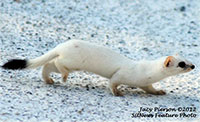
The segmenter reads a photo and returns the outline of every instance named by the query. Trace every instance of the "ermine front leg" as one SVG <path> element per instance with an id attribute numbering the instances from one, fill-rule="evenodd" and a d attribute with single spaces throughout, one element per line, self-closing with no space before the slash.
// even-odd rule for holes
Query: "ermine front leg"
<path id="1" fill-rule="evenodd" d="M 120 85 L 115 83 L 110 83 L 109 86 L 111 91 L 113 95 L 118 96 L 123 96 L 123 94 L 116 88 Z"/>
<path id="2" fill-rule="evenodd" d="M 165 95 L 167 93 L 165 91 L 161 90 L 156 90 L 152 85 L 148 85 L 150 86 L 140 87 L 140 88 L 147 92 L 147 93 L 157 95 Z"/>
<path id="3" fill-rule="evenodd" d="M 44 80 L 47 84 L 53 84 L 54 82 L 52 78 L 49 78 L 49 76 L 51 72 L 55 72 L 59 73 L 59 72 L 54 63 L 55 62 L 51 62 L 49 63 L 48 63 L 43 67 L 42 76 Z"/>
<path id="4" fill-rule="evenodd" d="M 120 75 L 118 74 L 119 70 L 117 71 L 115 71 L 115 74 L 114 72 L 111 78 L 109 83 L 109 87 L 113 95 L 118 96 L 123 96 L 123 95 L 117 88 L 120 84 L 119 79 L 120 81 Z"/>
<path id="5" fill-rule="evenodd" d="M 69 73 L 68 72 L 63 76 L 63 80 L 62 78 L 63 82 L 67 82 L 66 81 L 68 77 Z"/>
<path id="6" fill-rule="evenodd" d="M 123 96 L 123 94 L 116 88 L 121 84 L 118 82 L 120 79 L 118 73 L 115 73 L 110 80 L 109 85 L 109 87 L 113 95 L 118 96 Z"/>
<path id="7" fill-rule="evenodd" d="M 68 77 L 69 72 L 67 67 L 65 65 L 61 65 L 63 64 L 59 62 L 61 61 L 57 60 L 56 59 L 55 64 L 59 72 L 61 73 L 62 77 L 62 81 L 65 82 L 66 82 L 66 81 Z"/>

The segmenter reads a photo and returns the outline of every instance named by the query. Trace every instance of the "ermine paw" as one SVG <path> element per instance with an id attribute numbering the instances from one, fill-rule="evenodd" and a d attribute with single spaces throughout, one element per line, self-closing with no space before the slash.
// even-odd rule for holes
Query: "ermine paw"
<path id="1" fill-rule="evenodd" d="M 67 81 L 68 75 L 69 74 L 65 75 L 62 79 L 62 82 L 65 83 Z"/>
<path id="2" fill-rule="evenodd" d="M 113 93 L 115 96 L 123 96 L 123 94 L 119 91 L 118 90 Z"/>
<path id="3" fill-rule="evenodd" d="M 54 83 L 53 79 L 49 78 L 47 81 L 46 79 L 46 83 L 49 84 L 54 84 Z"/>
<path id="4" fill-rule="evenodd" d="M 165 95 L 167 93 L 165 91 L 161 90 L 157 91 L 156 91 L 155 95 Z"/>

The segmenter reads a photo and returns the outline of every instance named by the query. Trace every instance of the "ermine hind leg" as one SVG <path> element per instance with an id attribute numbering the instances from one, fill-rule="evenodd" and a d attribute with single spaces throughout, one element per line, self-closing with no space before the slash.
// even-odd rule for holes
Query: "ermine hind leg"
<path id="1" fill-rule="evenodd" d="M 53 84 L 54 82 L 52 78 L 49 78 L 50 73 L 53 72 L 57 72 L 58 73 L 59 72 L 56 67 L 53 61 L 49 63 L 48 63 L 43 67 L 42 76 L 44 80 L 47 84 Z"/>
<path id="2" fill-rule="evenodd" d="M 67 66 L 66 68 L 63 64 L 62 66 L 62 62 L 61 64 L 58 59 L 57 61 L 56 59 L 55 64 L 59 72 L 61 73 L 62 77 L 62 81 L 65 82 L 66 82 L 66 81 L 68 77 L 69 72 L 67 68 Z"/>
<path id="3" fill-rule="evenodd" d="M 162 90 L 156 90 L 152 85 L 148 85 L 150 86 L 140 87 L 140 88 L 147 92 L 147 93 L 157 95 L 165 95 L 166 93 Z"/>

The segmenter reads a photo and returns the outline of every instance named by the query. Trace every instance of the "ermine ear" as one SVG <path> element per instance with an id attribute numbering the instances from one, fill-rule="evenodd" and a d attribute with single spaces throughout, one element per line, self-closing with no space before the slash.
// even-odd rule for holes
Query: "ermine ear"
<path id="1" fill-rule="evenodd" d="M 175 57 L 171 56 L 168 56 L 165 61 L 164 64 L 165 67 L 168 67 L 173 66 L 173 58 Z"/>

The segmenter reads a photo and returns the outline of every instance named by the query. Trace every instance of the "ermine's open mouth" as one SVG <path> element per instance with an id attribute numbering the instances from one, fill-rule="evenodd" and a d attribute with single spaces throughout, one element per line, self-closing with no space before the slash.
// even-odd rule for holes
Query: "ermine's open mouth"
<path id="1" fill-rule="evenodd" d="M 194 69 L 190 68 L 192 67 L 188 67 L 188 68 L 184 70 L 187 72 L 188 72 Z"/>
<path id="2" fill-rule="evenodd" d="M 195 65 L 186 65 L 184 69 L 185 70 L 188 72 L 189 71 L 193 70 L 195 67 Z"/>

